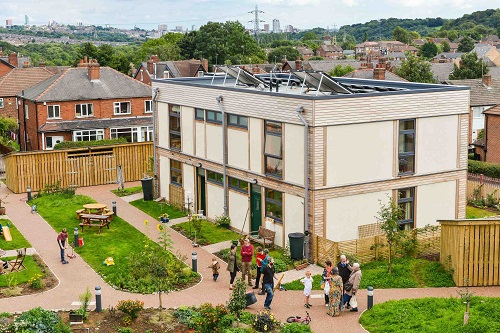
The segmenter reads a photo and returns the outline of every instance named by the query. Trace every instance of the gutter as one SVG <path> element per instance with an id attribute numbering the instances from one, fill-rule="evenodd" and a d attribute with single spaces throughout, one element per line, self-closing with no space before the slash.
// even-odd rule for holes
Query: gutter
<path id="1" fill-rule="evenodd" d="M 305 235 L 305 256 L 309 261 L 309 193 L 309 168 L 309 146 L 308 125 L 302 114 L 304 111 L 304 107 L 300 106 L 297 110 L 297 114 L 304 126 L 305 149 L 304 170 L 305 193 L 304 194 L 304 205 Z"/>
<path id="2" fill-rule="evenodd" d="M 225 113 L 222 106 L 223 97 L 221 96 L 216 97 L 216 98 L 219 108 L 219 109 L 222 114 L 222 119 L 223 141 L 223 176 L 224 198 L 224 207 L 223 205 L 224 216 L 228 216 L 227 207 L 227 182 L 226 178 L 227 174 L 226 175 L 227 161 L 227 140 L 226 135 L 227 129 L 226 118 Z"/>
<path id="3" fill-rule="evenodd" d="M 153 145 L 154 143 L 153 150 L 153 163 L 154 185 L 154 197 L 158 199 L 158 187 L 157 174 L 158 176 L 157 167 L 157 152 L 156 131 L 157 127 L 156 122 L 156 117 L 157 109 L 156 104 L 159 91 L 159 88 L 154 88 L 156 89 L 153 89 L 154 94 L 153 97 L 152 102 L 153 130 Z"/>

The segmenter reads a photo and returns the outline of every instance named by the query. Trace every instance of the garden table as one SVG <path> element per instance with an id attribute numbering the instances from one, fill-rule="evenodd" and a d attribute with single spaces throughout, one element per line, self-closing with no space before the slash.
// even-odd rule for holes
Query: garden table
<path id="1" fill-rule="evenodd" d="M 91 204 L 87 204 L 83 205 L 84 210 L 85 208 L 85 213 L 92 214 L 102 214 L 107 207 L 107 205 L 103 204 L 93 203 Z"/>

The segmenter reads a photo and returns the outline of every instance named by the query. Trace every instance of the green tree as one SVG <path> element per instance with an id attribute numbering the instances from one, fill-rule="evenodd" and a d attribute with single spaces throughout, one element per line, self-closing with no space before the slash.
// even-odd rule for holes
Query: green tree
<path id="1" fill-rule="evenodd" d="M 488 73 L 489 69 L 483 60 L 479 58 L 475 52 L 471 52 L 461 56 L 460 66 L 454 65 L 454 69 L 450 76 L 450 79 L 461 80 L 466 79 L 470 79 L 481 78 L 483 75 Z"/>
<path id="2" fill-rule="evenodd" d="M 471 38 L 467 36 L 466 36 L 464 37 L 463 37 L 458 46 L 457 51 L 460 52 L 469 52 L 473 50 L 474 48 L 474 40 Z"/>
<path id="3" fill-rule="evenodd" d="M 236 282 L 233 287 L 233 290 L 231 294 L 230 298 L 227 303 L 226 306 L 228 310 L 239 318 L 242 312 L 246 307 L 246 285 L 244 280 L 241 277 L 236 280 Z"/>
<path id="4" fill-rule="evenodd" d="M 436 83 L 431 70 L 431 64 L 427 61 L 421 59 L 410 52 L 405 52 L 406 57 L 407 58 L 403 60 L 401 66 L 396 69 L 395 73 L 399 76 L 411 82 Z"/>
<path id="5" fill-rule="evenodd" d="M 172 33 L 168 33 L 160 38 L 154 39 L 150 39 L 142 44 L 140 53 L 143 59 L 147 58 L 152 55 L 158 55 L 160 60 L 181 60 L 181 50 L 178 44 L 179 44 L 182 39 L 182 34 Z"/>
<path id="6" fill-rule="evenodd" d="M 78 50 L 78 59 L 76 59 L 76 63 L 77 63 L 86 56 L 87 56 L 88 59 L 97 59 L 99 55 L 98 50 L 98 48 L 91 43 L 89 42 L 85 42 L 87 43 L 82 44 Z"/>
<path id="7" fill-rule="evenodd" d="M 450 52 L 451 49 L 449 43 L 445 40 L 443 40 L 440 44 L 442 48 L 443 52 Z"/>
<path id="8" fill-rule="evenodd" d="M 285 56 L 287 60 L 292 61 L 296 60 L 300 55 L 299 51 L 294 48 L 290 46 L 286 46 L 284 47 L 280 47 L 273 50 L 268 54 L 268 59 L 269 63 L 280 63 Z"/>
<path id="9" fill-rule="evenodd" d="M 365 30 L 363 37 L 363 42 L 367 41 L 368 39 L 368 34 Z"/>
<path id="10" fill-rule="evenodd" d="M 402 234 L 400 229 L 399 222 L 404 216 L 404 212 L 402 208 L 393 200 L 390 197 L 389 200 L 385 205 L 380 202 L 380 209 L 375 217 L 380 224 L 380 227 L 384 234 L 385 234 L 387 243 L 389 248 L 388 255 L 388 273 L 391 274 L 392 272 L 392 263 L 393 251 L 398 241 Z"/>
<path id="11" fill-rule="evenodd" d="M 314 32 L 310 31 L 307 31 L 302 38 L 303 43 L 304 42 L 309 41 L 315 41 L 319 38 L 317 36 Z"/>
<path id="12" fill-rule="evenodd" d="M 341 77 L 355 70 L 356 69 L 349 65 L 342 66 L 341 64 L 339 64 L 335 66 L 333 70 L 332 70 L 328 73 L 330 76 Z"/>
<path id="13" fill-rule="evenodd" d="M 428 41 L 422 45 L 420 49 L 420 55 L 425 58 L 430 59 L 437 55 L 438 51 L 438 49 L 437 45 L 431 42 Z"/>
<path id="14" fill-rule="evenodd" d="M 97 59 L 100 65 L 103 66 L 110 66 L 110 63 L 114 53 L 114 49 L 111 45 L 107 44 L 104 44 L 98 47 L 98 49 L 97 53 L 98 53 Z"/>
<path id="15" fill-rule="evenodd" d="M 403 43 L 409 43 L 409 34 L 407 30 L 398 26 L 393 30 L 392 35 L 393 40 L 395 40 L 399 41 Z"/>

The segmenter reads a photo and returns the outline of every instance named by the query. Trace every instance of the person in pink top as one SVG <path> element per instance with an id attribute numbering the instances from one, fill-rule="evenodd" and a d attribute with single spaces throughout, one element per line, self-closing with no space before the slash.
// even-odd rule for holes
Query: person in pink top
<path id="1" fill-rule="evenodd" d="M 249 239 L 245 238 L 244 244 L 242 246 L 240 252 L 242 259 L 242 279 L 245 280 L 245 276 L 248 275 L 248 285 L 252 287 L 252 272 L 251 274 L 252 266 L 252 260 L 254 253 L 254 248 L 251 244 Z"/>

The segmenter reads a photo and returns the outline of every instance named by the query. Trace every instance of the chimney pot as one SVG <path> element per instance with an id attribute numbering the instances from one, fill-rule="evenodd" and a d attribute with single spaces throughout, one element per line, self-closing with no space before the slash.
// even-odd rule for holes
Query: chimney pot
<path id="1" fill-rule="evenodd" d="M 490 87 L 491 87 L 491 83 L 492 83 L 491 75 L 489 74 L 484 74 L 483 77 L 482 81 L 485 86 Z"/>
<path id="2" fill-rule="evenodd" d="M 91 81 L 100 79 L 100 67 L 99 63 L 96 62 L 98 61 L 92 61 L 92 62 L 88 64 L 88 74 L 89 78 Z"/>

